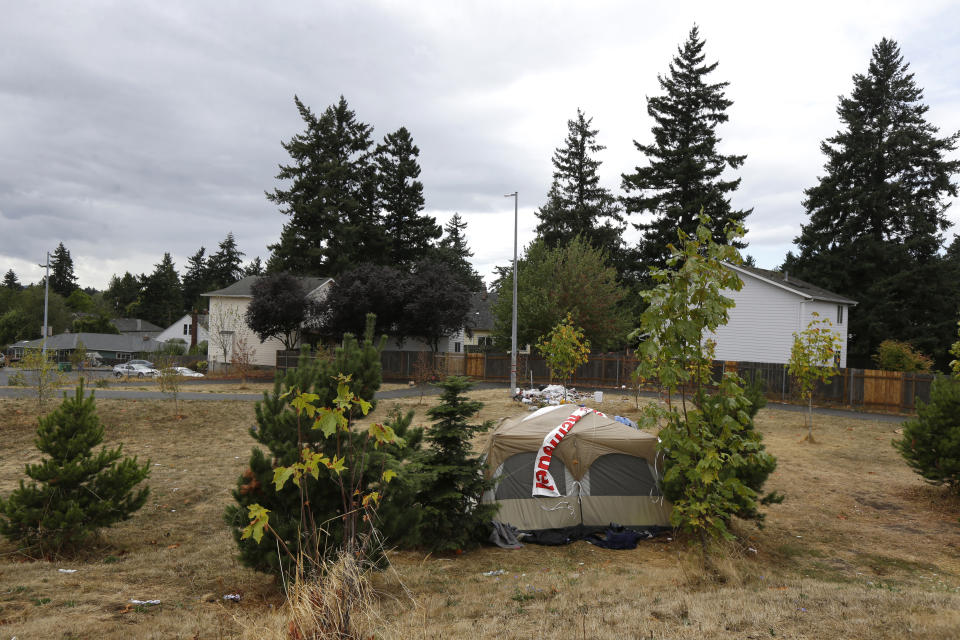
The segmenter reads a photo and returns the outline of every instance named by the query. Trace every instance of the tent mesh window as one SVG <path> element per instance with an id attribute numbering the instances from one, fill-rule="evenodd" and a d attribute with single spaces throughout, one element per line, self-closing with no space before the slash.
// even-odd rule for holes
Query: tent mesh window
<path id="1" fill-rule="evenodd" d="M 653 475 L 646 460 L 626 454 L 607 454 L 596 459 L 589 468 L 590 496 L 660 496 L 661 494 Z"/>
<path id="2" fill-rule="evenodd" d="M 508 457 L 502 465 L 501 475 L 497 479 L 498 483 L 495 492 L 495 500 L 532 498 L 533 480 L 536 456 L 536 452 L 525 452 Z M 549 470 L 556 484 L 557 489 L 561 495 L 566 495 L 565 467 L 558 457 L 552 457 Z"/>

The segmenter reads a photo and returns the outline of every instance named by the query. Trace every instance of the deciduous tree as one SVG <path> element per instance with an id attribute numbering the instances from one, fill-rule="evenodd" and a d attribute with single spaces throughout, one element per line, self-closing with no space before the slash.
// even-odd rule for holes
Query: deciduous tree
<path id="1" fill-rule="evenodd" d="M 833 330 L 831 321 L 826 318 L 820 318 L 818 313 L 814 312 L 811 320 L 803 331 L 794 334 L 794 339 L 788 364 L 788 372 L 800 387 L 800 397 L 808 402 L 808 434 L 806 439 L 810 442 L 814 442 L 813 431 L 812 396 L 815 386 L 819 382 L 826 383 L 839 372 L 836 363 L 836 358 L 840 351 L 842 344 L 841 337 Z"/>
<path id="2" fill-rule="evenodd" d="M 713 222 L 703 214 L 693 236 L 679 231 L 680 243 L 672 246 L 666 269 L 656 269 L 651 274 L 657 285 L 642 294 L 648 304 L 636 333 L 639 338 L 637 378 L 656 379 L 667 392 L 667 408 L 653 402 L 644 409 L 643 424 L 652 426 L 662 420 L 665 424 L 659 433 L 664 461 L 663 491 L 673 505 L 670 523 L 699 537 L 705 556 L 709 537 L 733 537 L 728 526 L 733 517 L 761 520 L 764 515 L 758 510 L 762 504 L 783 500 L 779 495 L 760 496 L 762 487 L 777 461 L 765 451 L 760 434 L 753 427 L 751 403 L 738 376 L 726 371 L 714 393 L 709 392 L 714 345 L 707 337 L 728 320 L 728 312 L 735 302 L 723 292 L 742 288 L 742 283 L 733 271 L 723 266 L 724 262 L 740 263 L 736 243 L 745 231 L 739 223 L 728 224 L 722 244 L 713 240 Z M 679 391 L 680 403 L 673 403 L 672 396 Z"/>
<path id="3" fill-rule="evenodd" d="M 535 343 L 538 337 L 545 335 L 569 313 L 576 325 L 582 327 L 586 337 L 594 347 L 603 350 L 620 346 L 625 343 L 629 324 L 619 305 L 626 293 L 617 281 L 616 271 L 609 265 L 604 252 L 591 246 L 585 239 L 578 237 L 566 245 L 551 250 L 539 239 L 527 247 L 518 263 L 518 340 L 521 345 Z M 503 348 L 511 343 L 512 274 L 505 270 L 497 284 L 498 299 L 492 306 L 495 342 Z"/>
<path id="4" fill-rule="evenodd" d="M 246 323 L 262 342 L 271 337 L 278 339 L 283 343 L 285 349 L 290 350 L 297 348 L 304 328 L 315 316 L 316 306 L 306 297 L 306 292 L 298 279 L 288 273 L 278 273 L 262 277 L 253 284 L 251 290 L 253 297 L 246 310 Z"/>

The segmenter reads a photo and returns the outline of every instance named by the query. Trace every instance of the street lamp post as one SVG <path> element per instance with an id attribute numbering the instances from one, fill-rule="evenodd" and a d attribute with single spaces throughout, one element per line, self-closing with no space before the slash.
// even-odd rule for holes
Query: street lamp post
<path id="1" fill-rule="evenodd" d="M 46 252 L 46 257 L 45 264 L 39 265 L 37 266 L 45 267 L 46 271 L 45 276 L 45 287 L 44 310 L 44 315 L 42 333 L 42 356 L 46 362 L 46 352 L 47 348 L 46 344 L 46 340 L 48 332 L 48 310 L 49 286 L 50 253 Z"/>
<path id="2" fill-rule="evenodd" d="M 515 206 L 514 235 L 513 266 L 512 278 L 513 288 L 512 321 L 511 365 L 510 392 L 511 396 L 516 393 L 517 383 L 517 316 L 518 318 L 517 305 L 518 298 L 517 291 L 517 238 L 518 216 L 518 191 L 511 194 L 507 194 L 503 197 L 513 197 Z"/>

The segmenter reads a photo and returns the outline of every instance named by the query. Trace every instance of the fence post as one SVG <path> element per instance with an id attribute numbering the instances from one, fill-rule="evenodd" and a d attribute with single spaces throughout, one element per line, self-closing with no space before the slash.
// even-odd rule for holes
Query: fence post
<path id="1" fill-rule="evenodd" d="M 782 372 L 782 386 L 781 399 L 781 403 L 785 403 L 786 379 L 787 365 L 783 365 Z"/>

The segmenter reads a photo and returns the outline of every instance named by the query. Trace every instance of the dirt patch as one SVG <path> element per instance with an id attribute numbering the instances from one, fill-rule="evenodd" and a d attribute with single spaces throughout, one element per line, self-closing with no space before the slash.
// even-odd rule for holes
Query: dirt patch
<path id="1" fill-rule="evenodd" d="M 374 575 L 386 638 L 527 638 L 559 631 L 576 638 L 638 637 L 643 638 L 955 638 L 960 622 L 960 500 L 939 488 L 923 484 L 890 447 L 891 424 L 845 418 L 815 417 L 816 445 L 803 444 L 803 414 L 761 410 L 756 424 L 779 463 L 767 487 L 786 493 L 786 502 L 770 507 L 764 529 L 736 522 L 739 543 L 726 547 L 719 561 L 721 581 L 703 571 L 696 548 L 674 537 L 645 542 L 634 551 L 608 551 L 582 543 L 556 548 L 528 546 L 514 552 L 491 547 L 449 558 L 411 551 L 391 552 L 393 570 Z M 170 401 L 97 400 L 109 444 L 124 443 L 125 452 L 151 459 L 151 499 L 134 518 L 109 530 L 80 557 L 26 562 L 9 542 L 0 541 L 0 638 L 289 638 L 284 619 L 277 612 L 284 599 L 273 579 L 241 567 L 221 515 L 254 444 L 247 431 L 254 420 L 254 402 L 183 402 L 184 419 L 175 419 Z M 37 416 L 33 401 L 0 399 L 0 495 L 7 495 L 23 476 L 23 464 L 40 460 L 33 444 Z M 486 404 L 478 419 L 495 421 L 526 411 L 499 389 L 471 394 Z M 426 413 L 437 397 L 382 400 L 369 419 L 384 420 L 392 409 L 415 410 L 415 424 L 431 425 Z M 634 418 L 639 415 L 632 398 L 606 394 L 602 411 Z M 161 599 L 161 605 L 135 605 L 130 600 Z M 227 593 L 241 593 L 240 604 L 222 600 Z M 500 576 L 482 575 L 503 568 Z"/>

